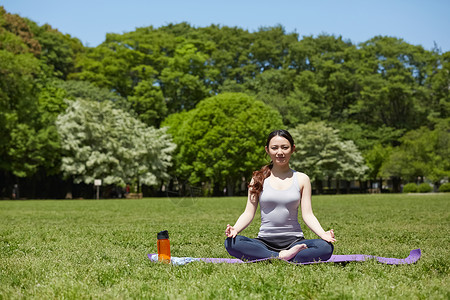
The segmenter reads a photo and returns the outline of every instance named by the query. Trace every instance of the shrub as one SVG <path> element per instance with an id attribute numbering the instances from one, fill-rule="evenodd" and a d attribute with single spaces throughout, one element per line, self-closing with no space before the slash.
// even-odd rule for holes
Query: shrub
<path id="1" fill-rule="evenodd" d="M 418 191 L 418 187 L 417 184 L 413 183 L 407 183 L 403 188 L 403 193 L 416 193 Z"/>
<path id="2" fill-rule="evenodd" d="M 432 191 L 432 187 L 427 183 L 421 183 L 418 187 L 418 192 L 423 193 L 427 193 Z"/>
<path id="3" fill-rule="evenodd" d="M 440 192 L 450 192 L 450 183 L 445 183 L 441 185 L 440 184 L 439 191 Z"/>

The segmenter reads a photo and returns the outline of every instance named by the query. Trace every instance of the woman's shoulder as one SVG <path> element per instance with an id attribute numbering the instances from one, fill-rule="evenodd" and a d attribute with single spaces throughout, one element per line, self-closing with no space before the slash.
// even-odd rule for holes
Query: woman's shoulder
<path id="1" fill-rule="evenodd" d="M 293 170 L 295 174 L 296 173 L 297 174 L 297 178 L 300 184 L 307 182 L 311 181 L 310 180 L 309 176 L 306 174 L 305 173 Z"/>

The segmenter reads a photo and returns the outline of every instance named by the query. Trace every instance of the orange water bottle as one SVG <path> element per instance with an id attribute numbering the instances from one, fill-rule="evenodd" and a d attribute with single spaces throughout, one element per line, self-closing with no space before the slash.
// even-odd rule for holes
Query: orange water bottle
<path id="1" fill-rule="evenodd" d="M 157 243 L 158 261 L 164 262 L 166 263 L 170 263 L 171 256 L 170 249 L 170 244 L 168 232 L 169 231 L 165 230 L 160 232 L 157 235 Z"/>

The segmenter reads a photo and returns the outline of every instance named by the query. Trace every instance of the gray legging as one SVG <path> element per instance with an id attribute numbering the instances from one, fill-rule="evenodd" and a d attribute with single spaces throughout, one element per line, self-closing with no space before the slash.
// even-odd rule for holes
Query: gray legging
<path id="1" fill-rule="evenodd" d="M 257 239 L 252 239 L 238 234 L 235 238 L 227 238 L 225 241 L 225 247 L 229 254 L 237 258 L 245 260 L 253 260 L 274 257 L 278 257 L 279 251 L 273 250 L 261 241 Z M 290 246 L 285 249 L 289 249 L 298 244 L 306 244 L 308 248 L 301 251 L 293 258 L 289 261 L 296 262 L 312 262 L 310 261 L 328 260 L 332 255 L 334 248 L 332 244 L 320 239 L 304 239 L 290 245 Z"/>

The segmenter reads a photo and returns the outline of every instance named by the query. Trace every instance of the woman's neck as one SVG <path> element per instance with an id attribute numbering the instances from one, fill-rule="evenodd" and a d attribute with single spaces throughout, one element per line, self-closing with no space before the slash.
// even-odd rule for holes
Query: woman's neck
<path id="1" fill-rule="evenodd" d="M 280 166 L 274 165 L 271 170 L 271 173 L 276 177 L 283 179 L 291 176 L 292 172 L 292 171 L 289 166 L 289 165 Z"/>

